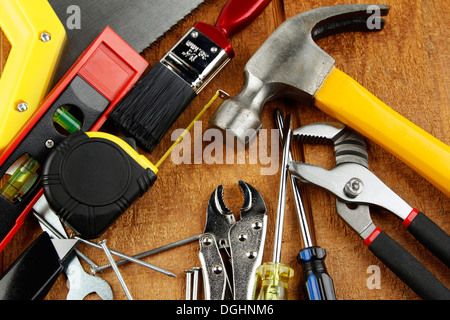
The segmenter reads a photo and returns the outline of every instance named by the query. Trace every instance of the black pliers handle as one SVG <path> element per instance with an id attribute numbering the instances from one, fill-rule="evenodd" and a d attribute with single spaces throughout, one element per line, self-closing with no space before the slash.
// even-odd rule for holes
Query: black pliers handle
<path id="1" fill-rule="evenodd" d="M 410 206 L 368 169 L 367 153 L 363 139 L 360 135 L 339 123 L 320 123 L 303 127 L 294 131 L 294 137 L 301 138 L 303 142 L 316 142 L 333 141 L 335 147 L 336 167 L 330 170 L 325 169 L 318 166 L 297 162 L 290 162 L 289 169 L 291 174 L 305 182 L 317 185 L 333 193 L 337 198 L 337 212 L 364 240 L 365 245 L 388 267 L 420 296 L 425 299 L 450 299 L 450 290 L 444 285 L 414 257 L 394 240 L 374 225 L 370 217 L 369 206 L 373 205 L 385 208 L 401 218 L 408 231 L 431 252 L 448 266 L 450 266 L 450 236 L 422 213 Z M 357 208 L 349 208 L 346 204 L 354 204 Z"/>

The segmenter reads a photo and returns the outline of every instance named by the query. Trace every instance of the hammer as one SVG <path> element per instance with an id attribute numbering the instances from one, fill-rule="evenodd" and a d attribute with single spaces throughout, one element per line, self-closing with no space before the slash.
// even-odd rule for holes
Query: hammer
<path id="1" fill-rule="evenodd" d="M 241 143 L 246 144 L 253 140 L 262 126 L 261 114 L 266 103 L 276 98 L 283 97 L 293 98 L 308 105 L 314 105 L 329 115 L 349 126 L 379 145 L 405 163 L 434 185 L 446 195 L 450 197 L 450 147 L 403 117 L 374 96 L 366 89 L 349 76 L 335 67 L 335 60 L 320 48 L 314 41 L 330 35 L 350 31 L 379 31 L 384 27 L 385 19 L 373 16 L 373 9 L 378 10 L 380 16 L 388 15 L 389 6 L 378 5 L 352 4 L 316 8 L 297 15 L 287 20 L 274 31 L 247 63 L 244 69 L 244 84 L 239 93 L 230 99 L 224 101 L 210 120 L 210 126 L 232 133 Z"/>

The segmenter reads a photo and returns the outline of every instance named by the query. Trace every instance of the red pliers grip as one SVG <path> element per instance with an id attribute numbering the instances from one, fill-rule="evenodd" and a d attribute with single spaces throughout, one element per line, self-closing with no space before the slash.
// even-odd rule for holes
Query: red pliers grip
<path id="1" fill-rule="evenodd" d="M 291 162 L 288 167 L 292 175 L 304 182 L 317 185 L 336 195 L 336 206 L 339 216 L 359 234 L 364 240 L 364 244 L 390 269 L 415 292 L 424 299 L 450 299 L 450 290 L 442 283 L 412 255 L 388 235 L 373 224 L 370 214 L 369 206 L 373 205 L 384 208 L 401 218 L 408 231 L 433 254 L 448 266 L 450 266 L 450 236 L 421 212 L 411 207 L 368 169 L 368 156 L 363 138 L 359 134 L 342 124 L 334 123 L 317 123 L 299 128 L 294 131 L 294 139 L 307 143 L 324 143 L 331 140 L 335 146 L 336 167 L 328 170 L 318 166 L 297 162 Z M 349 208 L 348 204 L 354 205 Z"/>

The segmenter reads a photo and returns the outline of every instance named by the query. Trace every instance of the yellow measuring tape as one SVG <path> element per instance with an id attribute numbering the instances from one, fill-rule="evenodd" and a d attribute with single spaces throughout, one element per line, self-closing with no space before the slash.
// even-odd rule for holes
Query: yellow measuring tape
<path id="1" fill-rule="evenodd" d="M 171 153 L 176 146 L 177 145 L 182 141 L 184 137 L 190 130 L 193 126 L 196 121 L 203 115 L 219 96 L 224 99 L 228 98 L 230 96 L 222 90 L 218 90 L 214 96 L 212 98 L 204 107 L 201 111 L 194 119 L 178 138 L 167 151 L 160 159 L 156 164 L 157 169 L 162 163 Z"/>

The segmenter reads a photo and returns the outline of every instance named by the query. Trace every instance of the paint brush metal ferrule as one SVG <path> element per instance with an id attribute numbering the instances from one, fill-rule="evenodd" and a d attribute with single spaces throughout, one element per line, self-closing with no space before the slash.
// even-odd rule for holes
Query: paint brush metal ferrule
<path id="1" fill-rule="evenodd" d="M 208 83 L 230 60 L 227 52 L 196 28 L 191 28 L 159 62 L 165 66 L 181 78 L 198 94 Z"/>

